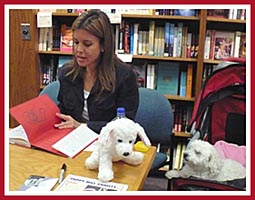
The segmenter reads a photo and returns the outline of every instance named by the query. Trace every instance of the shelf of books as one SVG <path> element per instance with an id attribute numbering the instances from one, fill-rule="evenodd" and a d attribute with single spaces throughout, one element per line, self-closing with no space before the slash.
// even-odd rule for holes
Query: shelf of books
<path id="1" fill-rule="evenodd" d="M 174 117 L 183 121 L 189 121 L 194 102 L 206 78 L 216 69 L 218 64 L 224 59 L 230 57 L 246 57 L 246 9 L 190 9 L 186 10 L 178 9 L 103 9 L 108 15 L 112 23 L 115 36 L 115 50 L 121 59 L 128 55 L 128 61 L 134 68 L 138 76 L 138 82 L 140 87 L 145 87 L 157 90 L 167 98 L 173 106 L 175 115 L 182 113 L 183 117 Z M 72 33 L 70 30 L 71 25 L 77 16 L 85 10 L 79 9 L 51 10 L 52 14 L 52 27 L 48 28 L 38 28 L 39 39 L 38 52 L 40 59 L 41 79 L 41 88 L 50 82 L 57 79 L 57 72 L 59 67 L 72 58 Z M 175 131 L 185 131 L 185 122 L 181 128 Z"/>

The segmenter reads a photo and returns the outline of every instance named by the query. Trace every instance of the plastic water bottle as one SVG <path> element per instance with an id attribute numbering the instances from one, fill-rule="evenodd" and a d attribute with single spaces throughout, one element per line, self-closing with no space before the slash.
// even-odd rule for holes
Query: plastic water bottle
<path id="1" fill-rule="evenodd" d="M 116 116 L 113 120 L 113 121 L 117 119 L 124 118 L 126 118 L 125 112 L 125 108 L 123 107 L 118 107 L 117 110 Z"/>

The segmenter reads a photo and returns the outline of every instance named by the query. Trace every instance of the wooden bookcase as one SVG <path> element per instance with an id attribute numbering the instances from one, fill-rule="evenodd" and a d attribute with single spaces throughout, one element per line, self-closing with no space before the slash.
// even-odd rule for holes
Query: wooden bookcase
<path id="1" fill-rule="evenodd" d="M 191 113 L 193 109 L 194 103 L 203 85 L 205 68 L 212 65 L 216 65 L 221 61 L 210 59 L 204 59 L 204 52 L 206 35 L 207 29 L 213 29 L 217 31 L 238 31 L 245 32 L 245 20 L 237 20 L 208 16 L 209 10 L 201 9 L 196 11 L 196 16 L 183 16 L 155 15 L 155 10 L 152 11 L 153 15 L 145 14 L 134 14 L 126 13 L 121 15 L 122 19 L 122 24 L 131 26 L 136 23 L 139 24 L 139 29 L 148 31 L 151 20 L 155 23 L 155 27 L 164 27 L 166 22 L 170 22 L 176 26 L 181 23 L 182 25 L 187 27 L 187 33 L 191 32 L 194 35 L 199 35 L 195 39 L 198 46 L 197 55 L 196 57 L 181 56 L 179 57 L 168 57 L 163 55 L 151 56 L 148 52 L 145 54 L 134 54 L 131 65 L 142 66 L 152 64 L 156 65 L 160 62 L 169 63 L 180 63 L 180 66 L 185 68 L 189 65 L 191 65 L 193 70 L 192 83 L 192 95 L 188 97 L 179 95 L 163 94 L 171 103 L 174 110 L 177 110 L 178 115 L 184 115 L 183 112 L 188 113 L 186 118 L 182 122 L 186 120 L 186 125 L 190 118 Z M 66 23 L 69 27 L 79 14 L 75 13 L 68 13 L 54 12 L 52 15 L 53 19 L 53 23 L 60 23 L 58 24 Z M 45 61 L 45 59 L 54 57 L 55 61 L 60 56 L 67 56 L 72 54 L 68 52 L 54 51 L 39 51 L 38 53 L 41 61 Z M 113 28 L 116 34 L 117 25 L 113 23 Z M 179 129 L 178 131 L 185 131 L 186 126 Z M 41 90 L 43 87 L 41 84 L 40 86 Z M 123 33 L 125 30 L 123 27 Z M 147 72 L 145 67 L 145 71 Z"/>
<path id="2" fill-rule="evenodd" d="M 246 32 L 246 20 L 241 20 L 225 19 L 217 17 L 207 16 L 207 9 L 201 9 L 198 16 L 191 17 L 185 16 L 177 16 L 155 15 L 127 14 L 122 14 L 122 19 L 123 19 L 131 23 L 140 22 L 148 24 L 150 20 L 154 20 L 157 24 L 162 24 L 168 21 L 176 24 L 180 22 L 199 35 L 198 44 L 198 56 L 195 58 L 171 57 L 159 56 L 137 55 L 133 55 L 133 60 L 142 63 L 148 63 L 169 62 L 190 63 L 194 66 L 195 70 L 195 74 L 193 76 L 193 93 L 192 97 L 182 97 L 178 95 L 173 95 L 165 94 L 165 96 L 171 103 L 176 104 L 180 103 L 185 106 L 186 105 L 192 107 L 202 87 L 203 74 L 204 66 L 207 64 L 213 64 L 217 65 L 220 61 L 216 60 L 204 60 L 205 34 L 208 29 L 235 31 L 240 30 L 238 31 Z M 68 52 L 52 51 L 38 51 L 39 33 L 39 28 L 32 26 L 33 31 L 35 36 L 33 41 L 35 50 L 29 53 L 37 59 L 38 64 L 33 64 L 34 69 L 28 69 L 31 71 L 35 70 L 36 74 L 33 78 L 34 82 L 32 87 L 37 88 L 36 92 L 39 92 L 44 87 L 38 77 L 41 72 L 41 66 L 43 62 L 52 58 L 56 59 L 60 56 L 68 56 L 72 54 Z M 79 14 L 77 13 L 57 12 L 53 12 L 52 15 L 53 21 L 55 20 L 59 23 L 67 23 L 70 25 Z M 37 16 L 36 14 L 36 10 L 30 10 L 34 15 L 34 24 Z M 13 106 L 16 104 L 21 103 L 20 101 L 16 101 L 11 104 Z M 15 94 L 15 88 L 9 89 Z M 10 81 L 14 81 L 14 79 Z"/>

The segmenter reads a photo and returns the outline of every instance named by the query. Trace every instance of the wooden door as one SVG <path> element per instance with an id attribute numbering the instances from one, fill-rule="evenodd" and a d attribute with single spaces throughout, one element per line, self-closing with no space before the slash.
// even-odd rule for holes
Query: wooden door
<path id="1" fill-rule="evenodd" d="M 12 107 L 16 105 L 24 102 L 30 99 L 35 97 L 39 95 L 40 90 L 39 85 L 39 77 L 38 56 L 37 52 L 38 46 L 38 40 L 36 24 L 36 19 L 35 10 L 29 9 L 10 9 L 9 12 L 9 66 L 5 66 L 9 68 L 9 107 Z M 21 25 L 25 23 L 30 25 L 31 36 L 31 40 L 23 40 L 21 32 L 22 32 Z M 10 116 L 9 127 L 13 127 L 19 124 Z"/>

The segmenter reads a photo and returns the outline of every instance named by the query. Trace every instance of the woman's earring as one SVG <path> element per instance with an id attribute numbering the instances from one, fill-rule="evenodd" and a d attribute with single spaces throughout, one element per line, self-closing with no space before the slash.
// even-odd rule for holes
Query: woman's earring
<path id="1" fill-rule="evenodd" d="M 101 52 L 104 52 L 104 49 L 101 49 Z"/>

